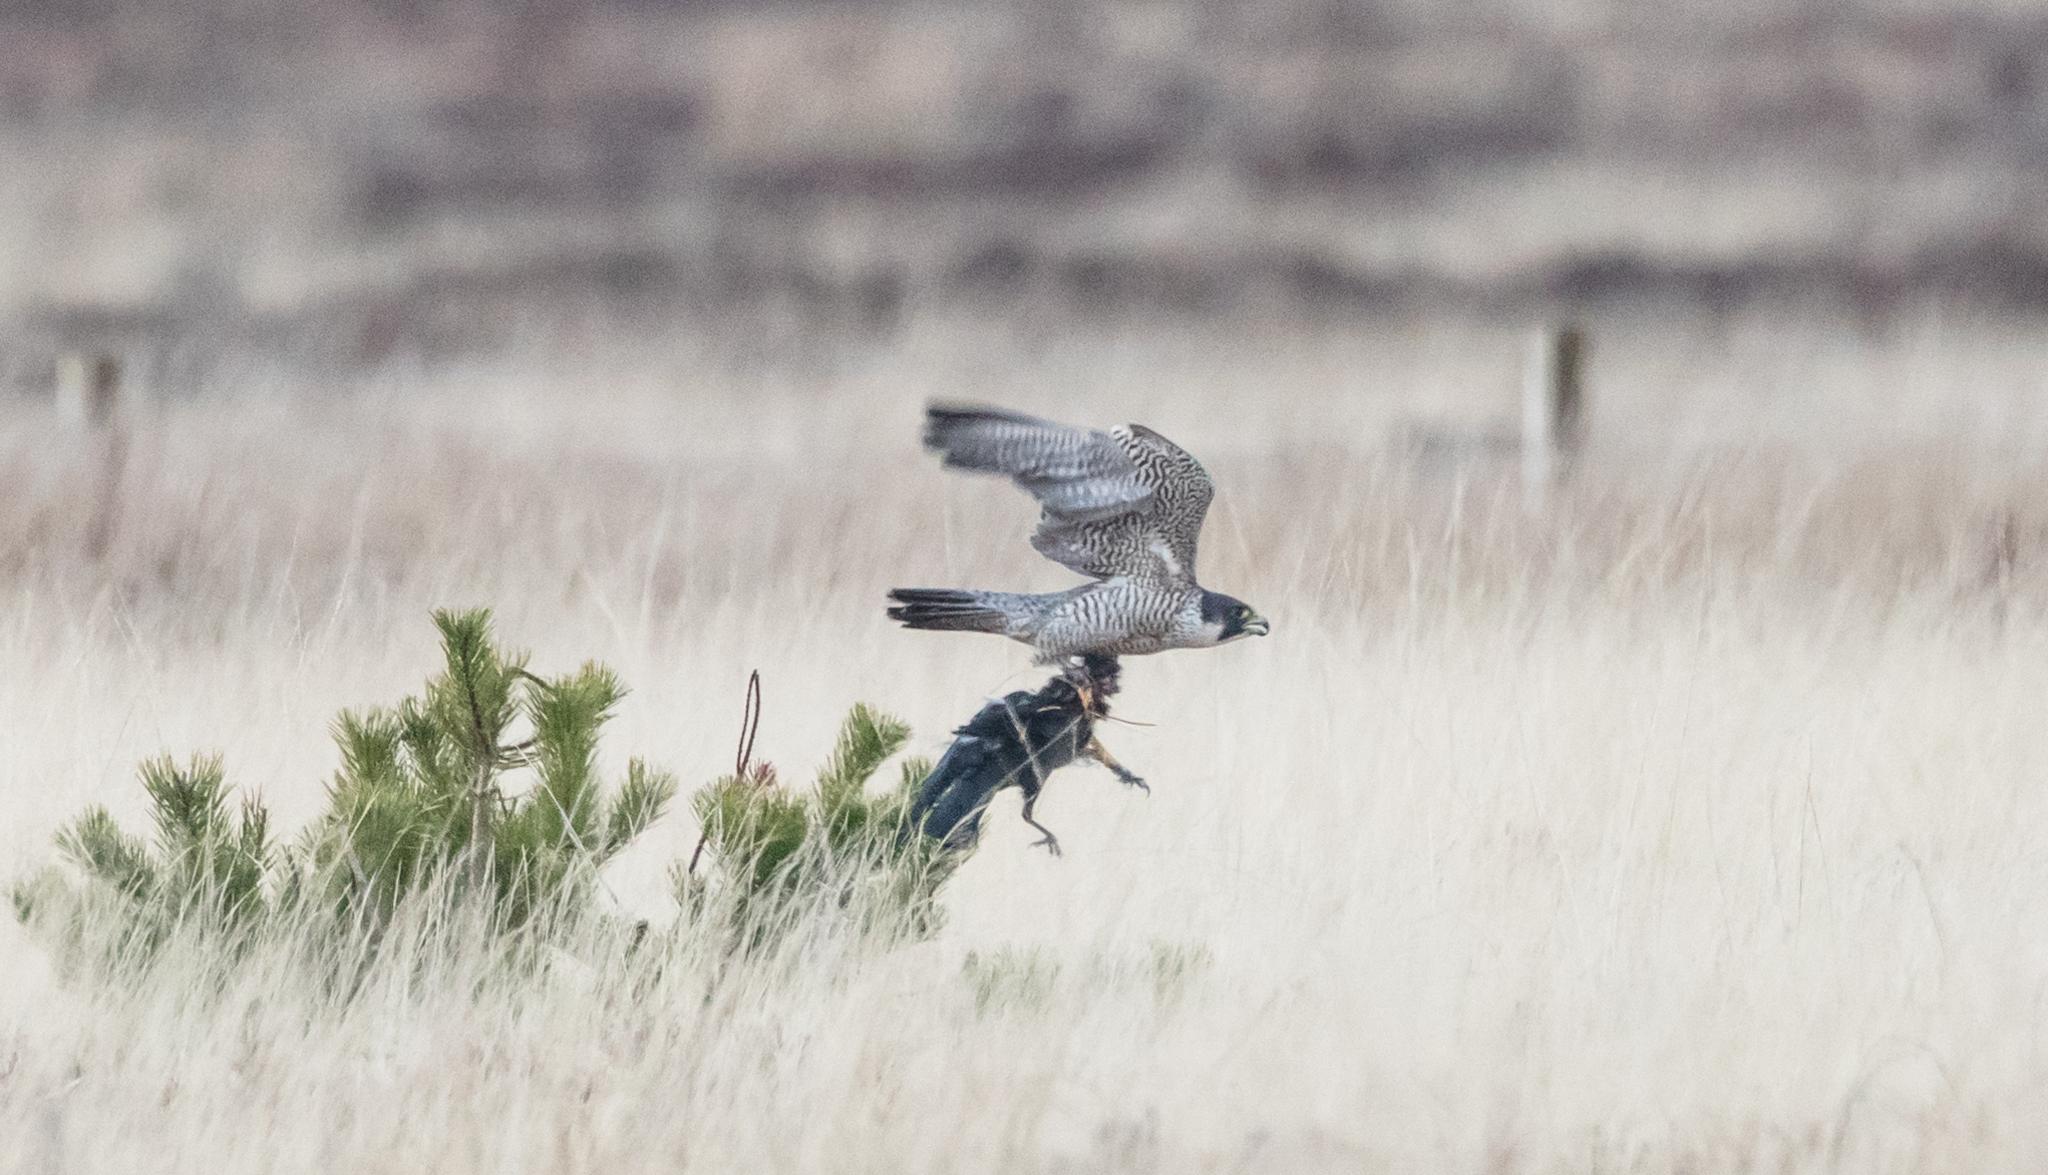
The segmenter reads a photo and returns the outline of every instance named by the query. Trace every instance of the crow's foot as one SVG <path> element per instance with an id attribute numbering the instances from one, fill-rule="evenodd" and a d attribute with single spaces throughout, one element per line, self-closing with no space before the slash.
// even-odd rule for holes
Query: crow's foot
<path id="1" fill-rule="evenodd" d="M 1084 749 L 1085 756 L 1109 769 L 1121 783 L 1128 787 L 1137 788 L 1149 796 L 1150 788 L 1145 780 L 1124 766 L 1111 755 L 1098 737 L 1091 737 L 1090 741 Z"/>
<path id="2" fill-rule="evenodd" d="M 1051 830 L 1040 824 L 1033 817 L 1036 796 L 1027 799 L 1022 815 L 1025 822 L 1042 834 L 1041 839 L 1032 843 L 1029 847 L 1045 847 L 1053 857 L 1059 857 L 1061 853 L 1057 838 Z"/>

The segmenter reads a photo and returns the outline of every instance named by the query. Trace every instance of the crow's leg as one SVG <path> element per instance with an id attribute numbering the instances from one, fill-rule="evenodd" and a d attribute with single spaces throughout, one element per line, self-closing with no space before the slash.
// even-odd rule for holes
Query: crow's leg
<path id="1" fill-rule="evenodd" d="M 1035 821 L 1033 814 L 1037 795 L 1026 795 L 1023 805 L 1022 816 L 1024 821 L 1043 835 L 1041 839 L 1032 843 L 1029 847 L 1045 846 L 1053 857 L 1062 855 L 1057 838 L 1049 829 Z"/>
<path id="2" fill-rule="evenodd" d="M 1091 736 L 1090 740 L 1083 752 L 1085 756 L 1109 769 L 1123 785 L 1137 788 L 1149 795 L 1149 786 L 1146 781 L 1121 764 L 1108 750 L 1097 736 Z"/>

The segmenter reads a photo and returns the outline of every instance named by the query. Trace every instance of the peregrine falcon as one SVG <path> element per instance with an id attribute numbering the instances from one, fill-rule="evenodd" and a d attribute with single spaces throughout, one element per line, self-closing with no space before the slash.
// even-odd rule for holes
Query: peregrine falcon
<path id="1" fill-rule="evenodd" d="M 1196 459 L 1158 433 L 1135 424 L 1100 432 L 989 408 L 933 405 L 928 410 L 923 442 L 951 468 L 1007 475 L 1039 501 L 1043 511 L 1031 544 L 1043 555 L 1093 580 L 1066 591 L 1034 594 L 922 588 L 892 589 L 889 616 L 910 628 L 997 633 L 1031 645 L 1043 664 L 1085 654 L 1120 656 L 1207 647 L 1270 631 L 1267 621 L 1240 600 L 1202 588 L 1193 577 L 1197 540 L 1215 486 Z"/>

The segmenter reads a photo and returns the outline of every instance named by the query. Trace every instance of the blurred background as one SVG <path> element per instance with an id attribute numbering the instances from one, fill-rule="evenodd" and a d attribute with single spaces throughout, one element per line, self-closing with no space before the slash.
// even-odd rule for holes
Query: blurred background
<path id="1" fill-rule="evenodd" d="M 1274 618 L 1270 639 L 1128 664 L 1113 752 L 1155 783 L 1151 800 L 1077 769 L 1037 809 L 1069 852 L 1048 860 L 1003 797 L 986 846 L 949 886 L 950 939 L 794 988 L 766 970 L 713 1000 L 691 985 L 499 1004 L 424 986 L 365 1017 L 320 994 L 62 1003 L 12 916 L 0 921 L 0 1154 L 57 1134 L 108 1171 L 185 1155 L 212 1175 L 325 1151 L 334 1169 L 554 1169 L 866 1170 L 2045 1170 L 2048 725 L 2048 2 L 1645 0 L 0 0 L 0 807 L 0 881 L 50 859 L 54 832 L 92 802 L 145 829 L 138 760 L 213 748 L 289 830 L 324 809 L 334 713 L 403 697 L 436 663 L 429 608 L 483 604 L 544 673 L 596 656 L 632 685 L 604 753 L 645 755 L 692 786 L 729 771 L 749 673 L 765 682 L 760 758 L 806 780 L 855 698 L 905 718 L 928 755 L 986 698 L 1045 680 L 1014 642 L 897 630 L 881 611 L 891 586 L 1061 589 L 1074 578 L 1024 546 L 1035 507 L 1006 483 L 948 474 L 918 448 L 924 401 L 971 398 L 1095 425 L 1143 421 L 1198 454 L 1220 487 L 1202 538 L 1201 578 Z M 1065 964 L 1053 1002 L 1012 1016 L 977 1010 L 959 949 L 1022 946 Z M 668 868 L 694 851 L 694 816 L 679 811 L 606 871 L 607 892 L 637 915 L 669 917 Z M 1215 953 L 1185 1000 L 1117 963 L 1150 945 Z"/>
<path id="2" fill-rule="evenodd" d="M 1694 338 L 1796 319 L 1832 339 L 1889 337 L 1933 313 L 1994 338 L 2032 338 L 2048 289 L 2048 7 L 1908 1 L 1422 4 L 1365 0 L 1031 0 L 536 0 L 530 3 L 408 0 L 10 0 L 0 17 L 0 384 L 23 395 L 48 386 L 61 355 L 78 349 L 119 353 L 134 379 L 175 396 L 227 362 L 293 377 L 455 361 L 516 346 L 569 355 L 631 339 L 686 340 L 745 362 L 826 361 L 850 347 L 888 347 L 932 322 L 999 324 L 1005 339 L 1194 328 L 1208 342 L 1280 329 L 1412 335 L 1418 322 L 1516 330 L 1561 315 L 1592 323 L 1633 317 Z"/>

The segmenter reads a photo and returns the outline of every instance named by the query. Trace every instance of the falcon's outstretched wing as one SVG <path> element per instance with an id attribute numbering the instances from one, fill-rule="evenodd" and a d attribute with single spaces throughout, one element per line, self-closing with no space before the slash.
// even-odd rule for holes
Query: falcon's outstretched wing
<path id="1" fill-rule="evenodd" d="M 945 466 L 1008 475 L 1040 502 L 1044 512 L 1031 542 L 1042 554 L 1078 572 L 1100 578 L 1125 577 L 1193 584 L 1195 556 L 1202 522 L 1214 491 L 1210 477 L 1194 458 L 1159 434 L 1137 425 L 1106 431 L 1078 428 L 994 409 L 934 405 L 928 409 L 925 445 L 942 454 Z"/>

